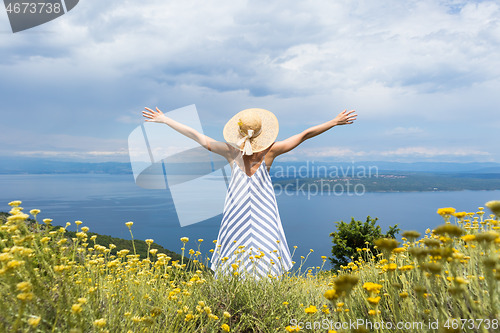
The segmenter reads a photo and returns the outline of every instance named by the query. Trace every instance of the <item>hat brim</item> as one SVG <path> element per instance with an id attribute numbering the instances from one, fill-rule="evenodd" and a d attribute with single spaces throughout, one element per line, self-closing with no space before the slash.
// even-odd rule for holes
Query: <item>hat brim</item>
<path id="1" fill-rule="evenodd" d="M 256 113 L 260 116 L 262 123 L 261 131 L 259 135 L 250 139 L 251 146 L 254 153 L 262 151 L 269 147 L 276 140 L 279 130 L 279 125 L 277 117 L 271 112 L 264 109 L 252 108 L 240 111 L 229 120 L 224 127 L 223 132 L 224 139 L 230 144 L 242 150 L 242 147 L 237 146 L 237 142 L 243 137 L 240 132 L 238 123 L 243 114 L 250 112 Z"/>

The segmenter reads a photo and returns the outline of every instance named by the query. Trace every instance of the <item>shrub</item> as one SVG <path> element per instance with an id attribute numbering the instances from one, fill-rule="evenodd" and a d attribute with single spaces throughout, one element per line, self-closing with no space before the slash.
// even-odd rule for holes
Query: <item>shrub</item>
<path id="1" fill-rule="evenodd" d="M 368 216 L 365 222 L 357 221 L 352 216 L 350 224 L 342 221 L 336 222 L 337 227 L 337 231 L 331 233 L 330 235 L 333 239 L 332 253 L 333 257 L 329 258 L 334 270 L 337 270 L 346 265 L 350 262 L 352 257 L 356 255 L 358 249 L 370 249 L 371 253 L 378 254 L 378 252 L 373 242 L 377 239 L 385 237 L 386 238 L 395 238 L 396 235 L 400 230 L 397 225 L 389 226 L 389 230 L 384 234 L 383 234 L 380 226 L 376 224 L 378 218 L 372 218 Z"/>

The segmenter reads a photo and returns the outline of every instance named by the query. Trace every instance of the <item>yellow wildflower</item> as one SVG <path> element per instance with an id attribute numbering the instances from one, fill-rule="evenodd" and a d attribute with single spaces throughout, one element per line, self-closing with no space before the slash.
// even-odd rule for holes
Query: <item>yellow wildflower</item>
<path id="1" fill-rule="evenodd" d="M 179 239 L 182 241 L 180 242 L 186 243 L 190 240 L 189 239 L 188 237 L 183 237 Z"/>
<path id="2" fill-rule="evenodd" d="M 23 302 L 31 301 L 33 298 L 33 293 L 29 292 L 24 292 L 17 295 L 17 298 Z"/>
<path id="3" fill-rule="evenodd" d="M 391 264 L 384 265 L 383 268 L 385 270 L 392 271 L 396 270 L 397 266 L 395 263 L 389 263 Z"/>
<path id="4" fill-rule="evenodd" d="M 406 265 L 399 267 L 399 270 L 402 271 L 407 271 L 412 269 L 415 267 L 412 265 Z"/>
<path id="5" fill-rule="evenodd" d="M 464 230 L 460 227 L 456 225 L 448 224 L 444 224 L 439 226 L 434 230 L 434 234 L 439 235 L 443 235 L 444 237 L 445 233 L 451 237 L 457 237 L 461 236 L 464 232 Z"/>
<path id="6" fill-rule="evenodd" d="M 331 290 L 327 290 L 324 294 L 324 297 L 329 300 L 333 300 L 338 298 L 339 296 L 336 291 L 335 289 L 329 289 Z"/>
<path id="7" fill-rule="evenodd" d="M 86 238 L 87 238 L 87 235 L 83 232 L 77 232 L 76 235 L 78 238 L 83 238 L 81 239 Z"/>
<path id="8" fill-rule="evenodd" d="M 382 249 L 384 250 L 391 251 L 397 247 L 399 243 L 395 239 L 391 238 L 382 238 L 374 241 L 374 243 L 377 247 Z"/>
<path id="9" fill-rule="evenodd" d="M 305 312 L 309 314 L 313 314 L 317 312 L 317 310 L 316 306 L 312 305 L 308 306 L 310 307 L 305 308 Z"/>
<path id="10" fill-rule="evenodd" d="M 442 265 L 440 263 L 434 262 L 427 262 L 421 264 L 421 268 L 425 270 L 435 274 L 439 273 L 442 269 Z"/>
<path id="11" fill-rule="evenodd" d="M 18 291 L 24 292 L 28 292 L 31 291 L 32 287 L 31 283 L 29 282 L 21 282 L 16 285 Z"/>
<path id="12" fill-rule="evenodd" d="M 32 317 L 28 319 L 28 323 L 31 327 L 35 328 L 39 325 L 41 318 L 42 317 L 34 316 L 36 317 Z"/>
<path id="13" fill-rule="evenodd" d="M 344 274 L 346 275 L 341 275 L 337 277 L 334 279 L 335 289 L 342 292 L 349 293 L 359 280 L 360 279 L 356 276 L 349 274 Z"/>
<path id="14" fill-rule="evenodd" d="M 436 213 L 442 216 L 449 216 L 455 213 L 455 208 L 449 207 L 445 207 L 447 208 L 439 208 Z"/>
<path id="15" fill-rule="evenodd" d="M 93 325 L 99 328 L 104 328 L 102 327 L 106 326 L 106 320 L 103 318 L 95 320 L 93 324 L 95 324 Z"/>
<path id="16" fill-rule="evenodd" d="M 500 200 L 495 200 L 497 201 L 490 201 L 485 204 L 496 216 L 500 216 Z"/>
<path id="17" fill-rule="evenodd" d="M 71 312 L 74 314 L 78 314 L 82 312 L 82 307 L 80 303 L 76 304 L 73 304 L 71 308 Z"/>
<path id="18" fill-rule="evenodd" d="M 40 243 L 44 244 L 48 242 L 50 239 L 50 237 L 42 237 L 42 239 L 40 239 Z"/>
<path id="19" fill-rule="evenodd" d="M 363 288 L 368 291 L 377 294 L 379 293 L 381 288 L 382 288 L 382 285 L 370 282 L 367 282 L 363 284 Z"/>
<path id="20" fill-rule="evenodd" d="M 367 300 L 370 304 L 375 305 L 377 305 L 379 302 L 381 298 L 382 297 L 378 296 L 376 297 L 368 297 Z"/>
<path id="21" fill-rule="evenodd" d="M 457 212 L 453 214 L 456 218 L 461 219 L 465 217 L 466 215 L 467 217 L 467 212 Z"/>
<path id="22" fill-rule="evenodd" d="M 230 327 L 226 324 L 222 324 L 221 327 L 224 332 L 230 332 Z"/>
<path id="23" fill-rule="evenodd" d="M 14 215 L 7 217 L 7 221 L 15 223 L 15 222 L 22 221 L 27 220 L 25 219 L 29 218 L 29 215 L 22 213 L 19 212 Z"/>
<path id="24" fill-rule="evenodd" d="M 125 225 L 130 229 L 134 222 L 130 221 L 128 222 L 126 222 Z"/>
<path id="25" fill-rule="evenodd" d="M 25 262 L 24 261 L 16 260 L 12 260 L 7 263 L 7 268 L 9 269 L 13 269 L 18 267 L 24 265 Z"/>
<path id="26" fill-rule="evenodd" d="M 0 253 L 0 262 L 3 261 L 8 261 L 14 258 L 13 257 L 10 253 Z"/>
<path id="27" fill-rule="evenodd" d="M 467 234 L 469 235 L 465 235 L 460 238 L 465 242 L 467 242 L 472 241 L 476 239 L 476 236 L 475 235 Z"/>
<path id="28" fill-rule="evenodd" d="M 404 231 L 402 234 L 403 237 L 412 240 L 418 238 L 421 234 L 417 231 L 412 230 L 408 231 Z"/>
<path id="29" fill-rule="evenodd" d="M 34 217 L 35 216 L 40 213 L 40 210 L 38 209 L 32 209 L 31 211 L 30 209 L 30 215 L 31 213 Z"/>
<path id="30" fill-rule="evenodd" d="M 490 231 L 492 230 L 484 232 L 483 232 L 476 235 L 476 241 L 481 242 L 489 242 L 487 243 L 494 241 L 499 238 L 500 238 L 500 234 L 494 231 Z"/>
<path id="31" fill-rule="evenodd" d="M 470 281 L 461 277 L 457 277 L 456 279 L 455 277 L 455 282 L 458 284 L 469 284 L 470 282 Z"/>

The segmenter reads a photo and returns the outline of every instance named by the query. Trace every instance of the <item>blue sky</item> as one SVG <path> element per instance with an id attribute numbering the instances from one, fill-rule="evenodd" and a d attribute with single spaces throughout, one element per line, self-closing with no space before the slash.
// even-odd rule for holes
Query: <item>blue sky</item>
<path id="1" fill-rule="evenodd" d="M 49 23 L 12 35 L 5 10 L 0 10 L 0 155 L 45 157 L 86 161 L 128 161 L 127 137 L 142 122 L 141 111 L 144 106 L 158 106 L 165 111 L 192 104 L 197 106 L 206 134 L 222 141 L 222 127 L 233 114 L 245 108 L 260 107 L 273 111 L 280 121 L 279 140 L 332 118 L 344 108 L 358 110 L 359 118 L 354 125 L 339 127 L 307 142 L 280 160 L 385 161 L 500 161 L 500 3 L 496 1 L 429 0 L 415 1 L 406 0 L 274 1 L 173 1 L 83 0 L 69 13 Z"/>

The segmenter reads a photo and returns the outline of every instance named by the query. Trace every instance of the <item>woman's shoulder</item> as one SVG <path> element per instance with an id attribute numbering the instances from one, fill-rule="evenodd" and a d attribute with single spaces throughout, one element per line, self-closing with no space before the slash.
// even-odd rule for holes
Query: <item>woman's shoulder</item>
<path id="1" fill-rule="evenodd" d="M 267 168 L 269 170 L 274 160 L 275 156 L 272 152 L 273 147 L 275 143 L 274 141 L 266 150 L 266 152 L 263 158 Z"/>

